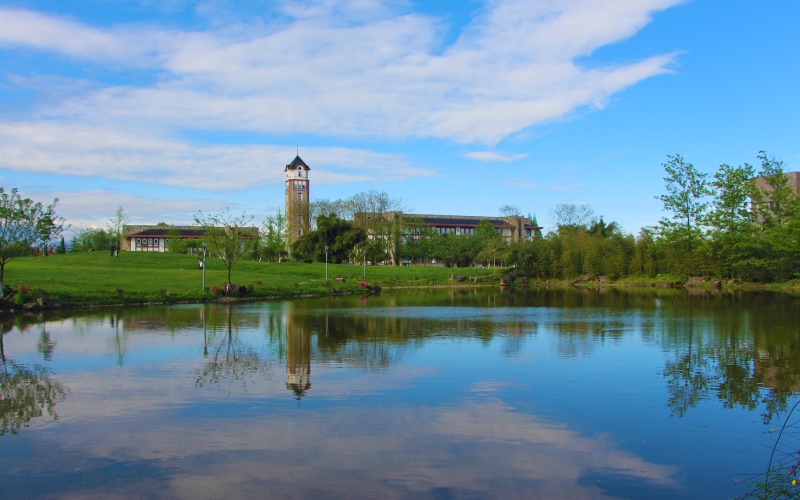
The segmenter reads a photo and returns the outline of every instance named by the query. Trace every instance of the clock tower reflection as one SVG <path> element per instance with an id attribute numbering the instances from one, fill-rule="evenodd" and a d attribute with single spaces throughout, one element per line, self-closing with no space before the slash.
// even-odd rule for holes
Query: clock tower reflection
<path id="1" fill-rule="evenodd" d="M 286 387 L 294 393 L 298 400 L 312 387 L 310 381 L 311 361 L 311 332 L 308 324 L 301 321 L 294 322 L 291 315 L 286 315 L 285 320 L 286 332 L 286 370 L 287 376 Z"/>

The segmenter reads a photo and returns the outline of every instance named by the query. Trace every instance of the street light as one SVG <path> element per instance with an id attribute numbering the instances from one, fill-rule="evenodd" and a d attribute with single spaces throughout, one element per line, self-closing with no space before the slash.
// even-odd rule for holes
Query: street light
<path id="1" fill-rule="evenodd" d="M 203 245 L 203 250 L 202 271 L 202 287 L 204 291 L 205 289 L 205 283 L 206 261 L 206 254 L 207 244 L 204 240 Z"/>
<path id="2" fill-rule="evenodd" d="M 325 267 L 326 281 L 328 281 L 328 252 L 329 248 L 328 245 L 325 245 Z"/>

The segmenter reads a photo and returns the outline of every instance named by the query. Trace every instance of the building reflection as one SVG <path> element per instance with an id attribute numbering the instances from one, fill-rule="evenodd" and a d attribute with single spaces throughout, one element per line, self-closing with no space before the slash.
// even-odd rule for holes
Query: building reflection
<path id="1" fill-rule="evenodd" d="M 310 326 L 300 318 L 295 319 L 291 313 L 283 317 L 286 330 L 286 370 L 287 378 L 286 385 L 287 389 L 293 392 L 298 400 L 304 396 L 311 387 L 310 379 L 311 363 L 311 333 Z"/>

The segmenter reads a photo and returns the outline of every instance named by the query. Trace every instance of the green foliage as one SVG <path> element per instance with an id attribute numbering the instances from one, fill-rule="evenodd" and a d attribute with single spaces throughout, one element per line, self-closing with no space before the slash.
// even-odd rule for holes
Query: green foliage
<path id="1" fill-rule="evenodd" d="M 800 277 L 800 199 L 783 171 L 782 164 L 762 151 L 758 155 L 761 165 L 757 178 L 753 167 L 746 163 L 741 166 L 720 165 L 711 182 L 706 181 L 707 175 L 700 173 L 680 156 L 670 156 L 664 167 L 668 174 L 665 178 L 667 193 L 658 197 L 664 202 L 664 209 L 672 216 L 664 218 L 654 230 L 647 229 L 654 236 L 637 240 L 632 269 L 649 276 L 665 272 L 685 277 L 701 275 L 757 282 L 785 282 Z"/>
<path id="2" fill-rule="evenodd" d="M 7 433 L 16 434 L 19 429 L 27 426 L 31 419 L 42 416 L 45 412 L 57 421 L 58 416 L 55 410 L 56 404 L 64 399 L 68 389 L 61 383 L 54 379 L 44 366 L 36 365 L 31 368 L 7 359 L 3 356 L 0 360 L 0 437 Z"/>
<path id="3" fill-rule="evenodd" d="M 57 197 L 51 205 L 45 206 L 28 198 L 22 198 L 17 189 L 13 188 L 7 191 L 0 186 L 0 291 L 4 280 L 5 265 L 9 262 L 17 258 L 28 254 L 33 245 L 47 245 L 52 238 L 58 237 L 64 228 L 64 220 L 55 214 L 55 207 L 58 202 Z"/>
<path id="4" fill-rule="evenodd" d="M 686 162 L 680 155 L 668 156 L 669 161 L 662 165 L 667 174 L 664 178 L 666 193 L 655 197 L 663 202 L 664 210 L 671 216 L 662 218 L 659 224 L 659 232 L 662 239 L 671 242 L 667 250 L 671 265 L 675 271 L 689 275 L 697 273 L 699 269 L 697 251 L 703 239 L 702 225 L 705 220 L 708 207 L 708 197 L 711 193 L 706 174 L 698 171 L 693 164 Z"/>
<path id="5" fill-rule="evenodd" d="M 56 249 L 56 253 L 59 254 L 66 254 L 67 250 L 65 242 L 63 235 L 60 240 L 60 242 Z"/>
<path id="6" fill-rule="evenodd" d="M 112 243 L 111 239 L 104 229 L 89 228 L 77 228 L 71 241 L 70 252 L 104 251 L 109 249 Z"/>
<path id="7" fill-rule="evenodd" d="M 248 251 L 248 241 L 257 237 L 257 230 L 246 225 L 254 218 L 243 213 L 237 216 L 233 215 L 227 210 L 217 214 L 204 214 L 199 211 L 195 216 L 195 223 L 204 230 L 204 241 L 211 256 L 218 258 L 223 264 L 227 271 L 227 282 L 231 284 L 231 271 L 233 267 Z"/>
<path id="8" fill-rule="evenodd" d="M 109 239 L 111 244 L 116 250 L 116 255 L 118 253 L 125 227 L 129 220 L 128 216 L 126 215 L 122 206 L 119 206 L 113 218 L 110 218 L 107 226 Z"/>
<path id="9" fill-rule="evenodd" d="M 287 244 L 285 231 L 286 223 L 286 218 L 279 210 L 275 216 L 269 216 L 262 224 L 260 235 L 260 241 L 259 250 L 254 257 L 259 260 L 280 261 L 288 254 Z"/>
<path id="10" fill-rule="evenodd" d="M 292 253 L 299 261 L 308 259 L 318 262 L 328 262 L 341 263 L 349 261 L 352 252 L 361 246 L 367 239 L 366 231 L 360 227 L 355 227 L 352 223 L 343 220 L 333 214 L 319 215 L 316 220 L 316 230 L 306 233 L 292 244 Z"/>

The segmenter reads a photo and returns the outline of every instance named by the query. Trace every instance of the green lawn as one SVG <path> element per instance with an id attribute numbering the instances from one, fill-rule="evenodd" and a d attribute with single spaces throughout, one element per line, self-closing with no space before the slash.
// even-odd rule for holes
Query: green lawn
<path id="1" fill-rule="evenodd" d="M 193 256 L 167 253 L 122 252 L 118 257 L 112 257 L 106 252 L 89 252 L 43 257 L 18 258 L 6 265 L 4 282 L 17 292 L 21 285 L 29 285 L 33 290 L 28 297 L 16 298 L 22 301 L 41 296 L 51 298 L 68 306 L 144 302 L 165 302 L 211 300 L 219 297 L 208 288 L 224 285 L 228 276 L 221 260 L 209 259 L 206 272 L 205 291 L 202 286 L 202 272 L 197 269 L 197 258 Z M 365 292 L 357 283 L 362 279 L 369 284 L 383 287 L 404 286 L 432 286 L 451 285 L 449 268 L 430 266 L 367 266 L 364 280 L 364 267 L 335 264 L 328 264 L 329 281 L 325 281 L 325 263 L 306 264 L 293 262 L 275 263 L 240 261 L 232 269 L 232 282 L 247 286 L 251 296 L 263 297 L 314 294 L 331 294 L 336 290 L 344 292 Z M 478 271 L 482 282 L 486 283 L 494 281 L 493 269 L 483 269 Z M 476 269 L 456 269 L 454 274 L 473 277 Z M 345 282 L 336 282 L 334 278 L 345 278 Z"/>

